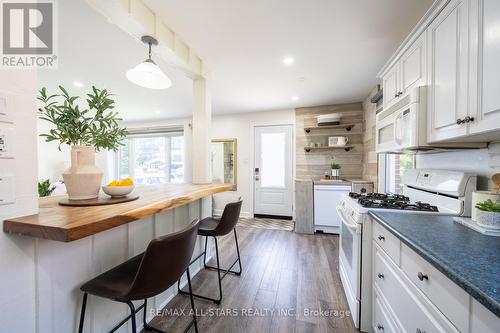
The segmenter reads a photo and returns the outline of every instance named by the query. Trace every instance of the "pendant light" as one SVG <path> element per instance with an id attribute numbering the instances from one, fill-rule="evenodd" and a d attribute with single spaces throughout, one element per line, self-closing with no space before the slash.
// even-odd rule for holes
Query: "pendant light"
<path id="1" fill-rule="evenodd" d="M 151 58 L 151 51 L 152 45 L 157 45 L 158 41 L 154 37 L 148 36 L 142 36 L 141 41 L 148 44 L 149 50 L 148 59 L 127 71 L 126 76 L 129 81 L 139 86 L 151 89 L 166 89 L 170 87 L 172 83 L 171 81 L 156 64 Z"/>

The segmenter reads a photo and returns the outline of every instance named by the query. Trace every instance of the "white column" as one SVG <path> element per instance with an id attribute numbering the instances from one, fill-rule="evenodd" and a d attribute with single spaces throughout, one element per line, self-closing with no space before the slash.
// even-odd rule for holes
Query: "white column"
<path id="1" fill-rule="evenodd" d="M 211 106 L 210 85 L 210 81 L 207 77 L 193 80 L 193 110 L 192 147 L 193 151 L 192 156 L 192 161 L 193 171 L 192 180 L 193 184 L 204 184 L 211 183 L 210 147 L 211 137 Z"/>

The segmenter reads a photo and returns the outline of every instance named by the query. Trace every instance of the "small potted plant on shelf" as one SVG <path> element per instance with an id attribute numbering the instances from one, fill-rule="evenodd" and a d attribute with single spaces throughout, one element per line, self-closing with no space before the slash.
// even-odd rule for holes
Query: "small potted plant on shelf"
<path id="1" fill-rule="evenodd" d="M 341 166 L 339 164 L 335 163 L 331 163 L 331 177 L 334 179 L 338 179 L 340 176 L 340 172 Z"/>
<path id="2" fill-rule="evenodd" d="M 480 225 L 492 229 L 500 229 L 500 201 L 496 201 L 494 202 L 490 199 L 476 204 L 475 208 L 477 208 L 476 215 L 476 222 Z"/>
<path id="3" fill-rule="evenodd" d="M 70 200 L 77 200 L 92 199 L 98 197 L 103 174 L 95 164 L 95 152 L 103 149 L 116 151 L 127 134 L 127 130 L 119 126 L 118 112 L 113 111 L 114 107 L 114 101 L 106 89 L 101 90 L 93 86 L 92 92 L 86 95 L 87 106 L 83 107 L 77 104 L 79 96 L 70 96 L 64 87 L 59 86 L 61 94 L 48 95 L 45 87 L 40 90 L 38 98 L 44 105 L 39 110 L 39 118 L 49 122 L 54 126 L 48 132 L 40 135 L 48 142 L 59 142 L 59 150 L 63 144 L 71 146 L 71 166 L 62 174 Z"/>

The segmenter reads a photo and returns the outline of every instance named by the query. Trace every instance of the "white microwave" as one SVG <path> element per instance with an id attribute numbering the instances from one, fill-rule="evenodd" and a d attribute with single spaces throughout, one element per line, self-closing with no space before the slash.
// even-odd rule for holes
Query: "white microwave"
<path id="1" fill-rule="evenodd" d="M 410 91 L 396 103 L 389 108 L 380 112 L 376 116 L 376 153 L 402 152 L 406 150 L 414 150 L 428 147 L 426 137 L 426 87 L 417 87 Z"/>

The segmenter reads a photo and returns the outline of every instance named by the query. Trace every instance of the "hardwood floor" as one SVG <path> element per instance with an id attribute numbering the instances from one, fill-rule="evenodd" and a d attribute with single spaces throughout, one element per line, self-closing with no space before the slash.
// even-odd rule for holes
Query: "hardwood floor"
<path id="1" fill-rule="evenodd" d="M 200 332 L 357 332 L 352 322 L 338 273 L 338 236 L 326 235 L 302 235 L 287 231 L 237 226 L 237 230 L 242 258 L 243 272 L 240 277 L 229 275 L 222 280 L 223 300 L 220 307 L 211 302 L 195 299 L 195 304 L 199 315 L 198 322 Z M 215 271 L 202 270 L 193 280 L 194 292 L 217 296 L 217 275 Z M 189 321 L 190 316 L 174 315 L 158 316 L 150 323 L 156 327 L 171 332 L 180 332 Z M 220 239 L 221 267 L 225 267 L 236 258 L 234 239 L 231 234 Z M 189 311 L 189 297 L 178 295 L 166 306 L 168 310 L 182 309 Z"/>

